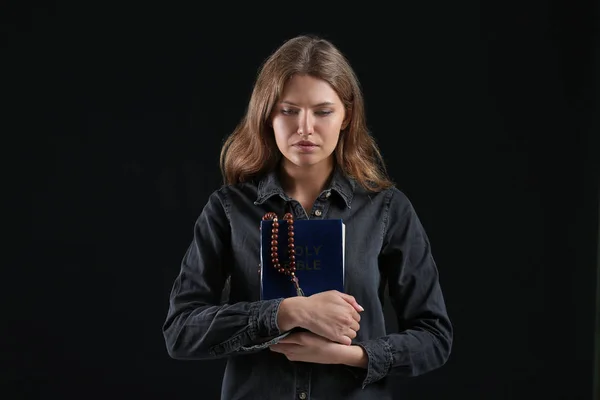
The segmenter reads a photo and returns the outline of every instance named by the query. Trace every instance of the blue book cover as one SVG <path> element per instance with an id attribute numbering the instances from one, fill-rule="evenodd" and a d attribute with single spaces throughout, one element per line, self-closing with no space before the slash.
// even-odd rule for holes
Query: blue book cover
<path id="1" fill-rule="evenodd" d="M 322 219 L 320 220 L 297 220 L 293 221 L 295 237 L 296 275 L 299 281 L 299 285 L 306 296 L 330 290 L 344 291 L 345 245 L 345 225 L 341 219 Z M 297 295 L 295 287 L 288 276 L 277 271 L 271 264 L 271 240 L 273 220 L 261 220 L 261 299 L 287 298 Z M 280 263 L 285 264 L 289 263 L 288 248 L 287 221 L 279 218 L 278 253 Z"/>

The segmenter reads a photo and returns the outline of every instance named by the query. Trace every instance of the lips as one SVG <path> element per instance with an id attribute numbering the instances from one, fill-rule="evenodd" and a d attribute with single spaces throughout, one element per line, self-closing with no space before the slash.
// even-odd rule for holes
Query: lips
<path id="1" fill-rule="evenodd" d="M 318 147 L 316 144 L 310 141 L 305 140 L 301 140 L 296 143 L 295 142 L 293 146 L 299 153 L 310 154 L 311 154 L 317 151 Z"/>
<path id="2" fill-rule="evenodd" d="M 314 147 L 318 146 L 314 143 L 309 141 L 305 141 L 303 140 L 294 144 L 294 146 L 305 147 Z"/>

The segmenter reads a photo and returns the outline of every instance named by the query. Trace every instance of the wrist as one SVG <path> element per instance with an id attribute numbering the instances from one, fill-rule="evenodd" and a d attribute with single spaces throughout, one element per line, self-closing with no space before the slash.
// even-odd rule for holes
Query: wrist
<path id="1" fill-rule="evenodd" d="M 306 318 L 303 306 L 303 301 L 305 298 L 299 296 L 295 297 L 285 298 L 280 304 L 277 316 L 277 322 L 280 332 L 285 332 L 293 329 L 297 327 L 302 327 Z"/>
<path id="2" fill-rule="evenodd" d="M 342 345 L 344 347 L 344 351 L 342 352 L 341 357 L 340 363 L 348 366 L 362 368 L 367 368 L 368 364 L 368 356 L 365 350 L 361 346 L 355 345 L 346 346 Z"/>

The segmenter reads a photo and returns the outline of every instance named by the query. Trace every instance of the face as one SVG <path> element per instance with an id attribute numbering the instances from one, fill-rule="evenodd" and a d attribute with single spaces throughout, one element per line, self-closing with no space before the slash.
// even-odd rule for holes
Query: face
<path id="1" fill-rule="evenodd" d="M 307 167 L 332 161 L 332 154 L 337 144 L 341 130 L 345 123 L 345 109 L 335 90 L 325 81 L 309 76 L 302 75 L 291 78 L 286 85 L 283 92 L 279 103 L 275 105 L 272 116 L 272 125 L 277 145 L 284 157 L 284 162 L 288 162 L 300 167 Z"/>

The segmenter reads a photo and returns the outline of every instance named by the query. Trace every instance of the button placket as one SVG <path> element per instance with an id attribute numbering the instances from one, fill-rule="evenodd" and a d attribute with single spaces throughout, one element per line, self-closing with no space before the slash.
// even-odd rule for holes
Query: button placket
<path id="1" fill-rule="evenodd" d="M 331 190 L 321 194 L 314 203 L 313 208 L 311 212 L 311 216 L 318 218 L 326 218 L 327 213 L 329 208 L 331 204 L 331 200 L 329 198 L 331 194 Z"/>
<path id="2" fill-rule="evenodd" d="M 296 200 L 291 200 L 291 202 L 290 202 L 294 216 L 295 221 L 296 220 L 300 220 L 308 218 L 307 212 L 303 209 L 302 205 Z"/>
<path id="3" fill-rule="evenodd" d="M 304 400 L 309 399 L 310 388 L 311 374 L 311 370 L 308 366 L 300 364 L 295 364 L 296 371 L 296 394 L 297 398 Z"/>

